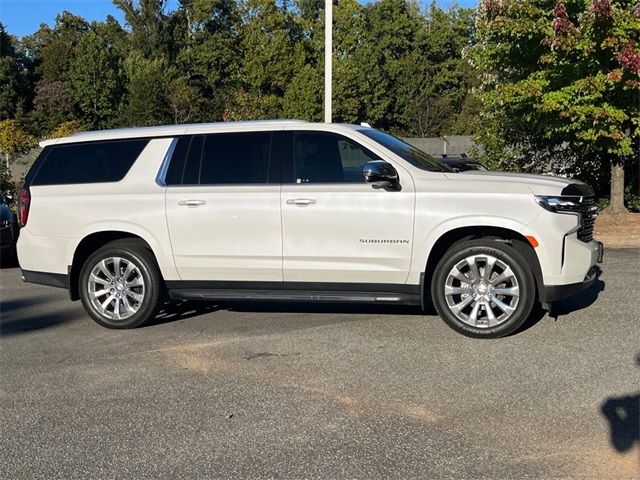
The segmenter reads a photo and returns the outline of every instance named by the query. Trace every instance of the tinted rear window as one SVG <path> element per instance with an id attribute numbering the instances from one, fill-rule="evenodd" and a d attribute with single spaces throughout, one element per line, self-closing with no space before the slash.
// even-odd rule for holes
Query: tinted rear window
<path id="1" fill-rule="evenodd" d="M 214 185 L 279 183 L 281 178 L 281 151 L 290 147 L 290 137 L 285 137 L 283 132 L 239 132 L 180 137 L 174 150 L 165 180 L 167 185 Z M 275 137 L 275 159 L 272 161 L 272 141 Z"/>
<path id="2" fill-rule="evenodd" d="M 39 168 L 35 174 L 31 184 L 36 185 L 75 184 L 86 183 L 116 182 L 124 177 L 142 151 L 148 143 L 149 139 L 138 139 L 134 140 L 123 140 L 57 145 L 51 146 L 43 159 Z"/>
<path id="3" fill-rule="evenodd" d="M 209 134 L 206 139 L 200 174 L 200 184 L 206 185 L 227 184 L 256 184 L 267 183 L 269 157 L 271 145 L 271 132 L 250 132 L 252 133 Z"/>

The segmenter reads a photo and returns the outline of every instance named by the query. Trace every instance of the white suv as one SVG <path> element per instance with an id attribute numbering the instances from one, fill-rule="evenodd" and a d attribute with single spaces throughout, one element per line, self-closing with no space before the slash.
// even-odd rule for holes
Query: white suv
<path id="1" fill-rule="evenodd" d="M 474 171 L 457 173 L 402 140 L 366 126 L 309 123 L 298 121 L 263 121 L 129 129 L 83 133 L 42 143 L 44 149 L 28 174 L 19 198 L 19 218 L 22 228 L 17 248 L 24 281 L 68 288 L 72 300 L 80 299 L 90 316 L 101 325 L 113 328 L 134 328 L 154 316 L 167 293 L 173 299 L 232 300 L 288 300 L 391 303 L 425 305 L 431 299 L 441 317 L 458 332 L 475 337 L 500 337 L 515 331 L 527 319 L 536 300 L 544 305 L 587 287 L 596 279 L 603 246 L 591 238 L 596 214 L 592 190 L 584 184 L 561 178 Z"/>

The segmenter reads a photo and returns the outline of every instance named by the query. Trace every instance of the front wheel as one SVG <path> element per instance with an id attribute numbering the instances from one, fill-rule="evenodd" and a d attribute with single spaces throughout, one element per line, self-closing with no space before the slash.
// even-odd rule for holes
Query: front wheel
<path id="1" fill-rule="evenodd" d="M 496 338 L 508 335 L 516 331 L 529 317 L 534 303 L 535 295 L 535 281 L 531 270 L 527 262 L 521 254 L 507 244 L 494 240 L 480 239 L 461 242 L 450 248 L 436 267 L 431 288 L 433 302 L 439 314 L 450 327 L 467 336 L 479 338 Z"/>
<path id="2" fill-rule="evenodd" d="M 142 244 L 134 240 L 127 239 L 110 242 L 89 257 L 80 272 L 79 285 L 80 296 L 84 307 L 94 321 L 105 327 L 118 329 L 138 327 L 155 315 L 162 300 L 162 279 L 153 254 Z"/>

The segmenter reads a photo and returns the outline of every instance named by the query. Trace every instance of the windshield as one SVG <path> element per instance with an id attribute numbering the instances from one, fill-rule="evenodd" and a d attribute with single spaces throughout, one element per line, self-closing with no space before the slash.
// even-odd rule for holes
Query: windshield
<path id="1" fill-rule="evenodd" d="M 372 139 L 413 165 L 423 170 L 435 172 L 454 172 L 451 168 L 443 164 L 426 153 L 419 149 L 391 135 L 385 133 L 378 130 L 366 128 L 358 132 Z"/>

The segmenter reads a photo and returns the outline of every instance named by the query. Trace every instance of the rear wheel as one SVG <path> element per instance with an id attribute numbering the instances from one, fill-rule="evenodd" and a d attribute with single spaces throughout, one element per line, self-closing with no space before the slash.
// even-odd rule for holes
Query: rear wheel
<path id="1" fill-rule="evenodd" d="M 80 296 L 84 307 L 94 321 L 108 328 L 133 328 L 141 325 L 156 314 L 162 299 L 162 281 L 160 273 L 152 253 L 139 241 L 127 239 L 114 241 L 105 245 L 87 259 L 81 271 L 79 281 Z"/>
<path id="2" fill-rule="evenodd" d="M 480 239 L 467 241 L 456 244 L 448 250 L 436 268 L 431 289 L 433 302 L 439 314 L 450 327 L 467 336 L 479 338 L 498 338 L 514 332 L 527 320 L 533 307 L 535 296 L 535 284 L 532 272 L 527 262 L 521 254 L 507 244 L 495 240 Z"/>

